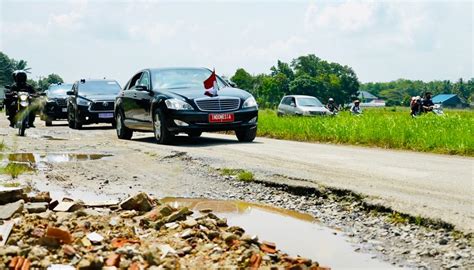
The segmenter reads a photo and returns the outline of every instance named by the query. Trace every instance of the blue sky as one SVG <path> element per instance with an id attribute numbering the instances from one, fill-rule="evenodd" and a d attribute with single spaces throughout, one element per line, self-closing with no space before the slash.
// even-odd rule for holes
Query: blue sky
<path id="1" fill-rule="evenodd" d="M 353 67 L 362 82 L 394 80 L 400 78 L 431 80 L 474 78 L 473 63 L 473 12 L 474 6 L 472 1 L 234 1 L 87 1 L 46 1 L 0 0 L 0 50 L 14 58 L 27 60 L 32 69 L 32 78 L 56 72 L 69 82 L 82 78 L 116 78 L 122 85 L 139 69 L 147 67 L 180 66 L 198 66 L 215 67 L 219 74 L 232 75 L 236 69 L 242 67 L 254 74 L 268 72 L 278 59 L 288 62 L 298 56 L 312 53 L 323 59 Z"/>

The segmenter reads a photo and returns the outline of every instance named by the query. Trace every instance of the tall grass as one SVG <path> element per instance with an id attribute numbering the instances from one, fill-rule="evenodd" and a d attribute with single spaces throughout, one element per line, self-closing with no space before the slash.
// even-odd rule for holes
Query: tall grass
<path id="1" fill-rule="evenodd" d="M 258 135 L 273 138 L 303 141 L 328 142 L 342 144 L 365 145 L 386 148 L 405 149 L 419 151 L 470 156 L 474 156 L 474 111 L 445 111 L 445 116 L 437 116 L 433 114 L 428 114 L 415 118 L 411 118 L 407 109 L 385 109 L 366 109 L 361 117 L 351 115 L 347 112 L 341 112 L 337 117 L 277 117 L 275 111 L 265 110 L 259 112 L 259 126 Z"/>

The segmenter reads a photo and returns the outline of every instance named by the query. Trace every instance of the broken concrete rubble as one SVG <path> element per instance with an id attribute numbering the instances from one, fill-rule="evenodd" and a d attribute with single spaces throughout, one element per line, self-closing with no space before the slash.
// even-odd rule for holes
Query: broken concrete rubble
<path id="1" fill-rule="evenodd" d="M 148 211 L 152 209 L 153 207 L 153 203 L 151 199 L 146 193 L 143 192 L 136 195 L 132 196 L 120 203 L 120 208 L 124 210 L 134 210 L 142 212 Z"/>
<path id="2" fill-rule="evenodd" d="M 18 201 L 10 203 L 8 203 L 4 205 L 0 205 L 0 220 L 4 220 L 12 218 L 12 216 L 16 213 L 20 213 L 23 211 L 24 205 L 24 201 L 22 200 L 18 200 Z"/>
<path id="3" fill-rule="evenodd" d="M 228 227 L 227 222 L 210 212 L 202 213 L 198 216 L 185 207 L 173 207 L 169 205 L 159 205 L 145 213 L 142 206 L 152 202 L 148 197 L 138 194 L 131 204 L 130 198 L 118 209 L 106 211 L 101 215 L 93 215 L 86 211 L 79 211 L 74 213 L 49 211 L 41 214 L 30 214 L 23 212 L 22 221 L 14 227 L 5 247 L 0 247 L 0 265 L 17 267 L 21 263 L 20 269 L 49 269 L 53 270 L 74 269 L 149 269 L 188 268 L 192 269 L 215 268 L 249 268 L 253 269 L 274 267 L 292 269 L 320 269 L 318 264 L 307 259 L 292 258 L 277 250 L 275 244 L 268 242 L 259 243 L 258 237 L 245 235 L 245 230 L 237 226 Z M 272 259 L 268 259 L 269 249 L 273 255 Z"/>
<path id="4" fill-rule="evenodd" d="M 0 205 L 6 204 L 18 201 L 26 198 L 23 188 L 19 187 L 6 187 L 0 186 Z"/>

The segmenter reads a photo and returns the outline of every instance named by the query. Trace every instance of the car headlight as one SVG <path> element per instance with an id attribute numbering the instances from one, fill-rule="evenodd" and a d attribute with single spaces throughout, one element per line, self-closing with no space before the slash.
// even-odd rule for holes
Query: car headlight
<path id="1" fill-rule="evenodd" d="M 247 98 L 243 104 L 242 108 L 249 108 L 254 107 L 258 108 L 258 105 L 254 97 L 253 96 L 249 96 L 251 97 Z"/>
<path id="2" fill-rule="evenodd" d="M 189 104 L 187 102 L 177 99 L 168 99 L 164 101 L 168 109 L 179 110 L 193 110 L 193 107 Z"/>
<path id="3" fill-rule="evenodd" d="M 77 105 L 84 106 L 89 106 L 90 104 L 90 102 L 84 99 L 80 98 L 78 98 L 77 101 Z"/>
<path id="4" fill-rule="evenodd" d="M 25 107 L 27 107 L 29 104 L 29 102 L 27 101 L 20 101 L 20 106 Z"/>

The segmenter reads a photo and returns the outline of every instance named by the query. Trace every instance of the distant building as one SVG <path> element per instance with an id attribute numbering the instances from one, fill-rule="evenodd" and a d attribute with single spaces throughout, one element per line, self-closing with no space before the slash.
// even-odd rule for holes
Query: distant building
<path id="1" fill-rule="evenodd" d="M 461 108 L 469 106 L 466 102 L 461 99 L 458 95 L 454 94 L 441 94 L 434 96 L 432 99 L 433 103 L 437 104 L 441 104 L 444 107 L 448 107 Z"/>
<path id="2" fill-rule="evenodd" d="M 385 101 L 370 93 L 371 92 L 363 91 L 359 91 L 358 99 L 361 101 L 360 107 L 385 107 Z"/>

